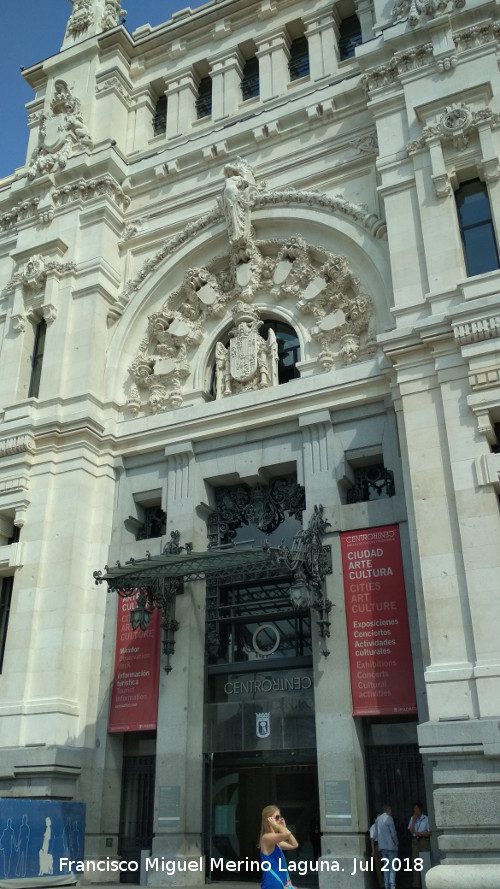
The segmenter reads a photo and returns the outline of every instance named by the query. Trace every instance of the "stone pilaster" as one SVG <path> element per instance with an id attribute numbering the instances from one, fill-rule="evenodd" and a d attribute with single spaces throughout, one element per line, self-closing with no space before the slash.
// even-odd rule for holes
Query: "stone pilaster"
<path id="1" fill-rule="evenodd" d="M 258 41 L 256 55 L 259 60 L 260 84 L 260 92 L 261 100 L 265 101 L 284 94 L 290 79 L 288 67 L 289 55 L 289 45 L 285 34 L 281 32 L 273 35 L 269 35 L 263 40 Z"/>
<path id="2" fill-rule="evenodd" d="M 186 132 L 196 119 L 196 109 L 195 105 L 197 94 L 197 88 L 193 71 L 189 69 L 179 75 L 167 84 L 167 120 L 166 137 L 170 139 Z"/>
<path id="3" fill-rule="evenodd" d="M 242 99 L 241 90 L 241 81 L 243 66 L 243 59 L 238 50 L 230 57 L 217 57 L 211 61 L 212 95 L 212 117 L 213 121 L 227 117 L 236 111 Z"/>
<path id="4" fill-rule="evenodd" d="M 203 852 L 202 839 L 203 721 L 204 655 L 205 582 L 199 581 L 185 583 L 183 593 L 177 596 L 175 619 L 180 623 L 175 636 L 175 650 L 171 658 L 172 673 L 161 671 L 158 716 L 155 816 L 152 856 L 198 863 Z M 206 526 L 196 513 L 196 505 L 201 499 L 198 483 L 198 474 L 191 442 L 166 447 L 167 473 L 167 534 L 179 529 L 181 546 L 191 542 L 195 551 L 206 549 Z M 169 877 L 159 869 L 149 872 L 148 885 L 200 885 L 204 876 L 195 870 Z"/>
<path id="5" fill-rule="evenodd" d="M 308 41 L 310 72 L 310 77 L 313 82 L 334 73 L 338 67 L 338 27 L 331 13 L 318 14 L 303 16 L 303 20 L 305 27 L 305 35 Z"/>

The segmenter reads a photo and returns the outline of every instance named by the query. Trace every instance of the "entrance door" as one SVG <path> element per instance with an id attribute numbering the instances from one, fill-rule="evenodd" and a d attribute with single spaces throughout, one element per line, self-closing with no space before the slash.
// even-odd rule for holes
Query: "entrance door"
<path id="1" fill-rule="evenodd" d="M 287 751 L 286 762 L 282 751 L 266 751 L 265 761 L 258 764 L 249 757 L 244 758 L 227 755 L 214 754 L 210 769 L 210 797 L 207 816 L 208 855 L 210 859 L 241 862 L 239 874 L 212 867 L 211 880 L 227 879 L 258 882 L 260 877 L 257 865 L 260 860 L 257 846 L 260 830 L 262 808 L 270 804 L 279 806 L 288 826 L 299 841 L 299 850 L 286 854 L 289 861 L 314 861 L 319 853 L 318 812 L 319 808 L 315 751 Z M 314 884 L 314 874 L 309 874 L 302 879 L 308 886 Z M 294 883 L 301 882 L 301 876 L 296 870 L 293 874 Z M 303 761 L 294 762 L 296 758 Z"/>

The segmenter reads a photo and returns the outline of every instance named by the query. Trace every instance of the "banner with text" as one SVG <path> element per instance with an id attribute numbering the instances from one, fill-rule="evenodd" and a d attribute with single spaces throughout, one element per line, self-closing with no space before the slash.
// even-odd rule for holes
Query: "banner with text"
<path id="1" fill-rule="evenodd" d="M 353 704 L 354 716 L 409 714 L 417 713 L 413 670 L 402 563 L 399 529 L 396 525 L 340 534 L 341 544 Z"/>
<path id="2" fill-rule="evenodd" d="M 139 628 L 133 631 L 130 621 L 130 612 L 135 609 L 139 589 L 129 598 L 120 598 L 118 611 L 114 679 L 108 727 L 108 732 L 143 731 L 156 729 L 157 723 L 161 637 L 161 612 L 156 608 L 152 613 L 148 628 L 144 632 Z"/>

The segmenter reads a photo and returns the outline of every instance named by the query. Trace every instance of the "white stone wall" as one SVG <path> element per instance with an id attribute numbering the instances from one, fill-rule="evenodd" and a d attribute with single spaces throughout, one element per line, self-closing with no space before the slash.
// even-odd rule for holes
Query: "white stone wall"
<path id="1" fill-rule="evenodd" d="M 13 524 L 22 528 L 20 543 L 0 545 L 0 572 L 16 577 L 4 665 L 0 680 L 0 744 L 16 752 L 12 779 L 0 779 L 1 793 L 28 794 L 25 772 L 41 793 L 88 800 L 92 854 L 107 854 L 103 839 L 118 833 L 120 741 L 106 736 L 116 602 L 93 583 L 92 571 L 145 550 L 133 537 L 134 500 L 154 495 L 168 514 L 168 535 L 175 527 L 201 551 L 205 545 L 205 504 L 214 479 L 256 479 L 284 464 L 294 466 L 307 494 L 307 509 L 322 501 L 331 524 L 329 539 L 337 565 L 339 531 L 397 522 L 402 531 L 423 754 L 434 762 L 435 825 L 443 832 L 436 855 L 455 861 L 499 854 L 490 817 L 500 772 L 497 729 L 500 675 L 498 582 L 499 466 L 494 425 L 500 421 L 498 271 L 467 279 L 453 194 L 460 181 L 480 176 L 488 185 L 495 227 L 499 217 L 497 24 L 491 7 L 480 0 L 418 12 L 401 3 L 395 16 L 387 4 L 356 3 L 364 40 L 353 59 L 340 61 L 337 45 L 341 4 L 229 0 L 179 13 L 163 25 L 129 34 L 118 23 L 119 9 L 94 0 L 87 23 L 72 18 L 60 53 L 24 73 L 34 90 L 26 164 L 0 192 L 0 541 L 8 541 Z M 174 675 L 161 678 L 157 785 L 182 784 L 181 828 L 173 833 L 155 817 L 156 852 L 198 856 L 201 845 L 202 742 L 204 585 L 195 583 L 180 604 Z M 328 579 L 328 596 L 334 603 L 332 656 L 319 667 L 316 700 L 320 787 L 331 774 L 352 784 L 353 825 L 341 835 L 325 830 L 323 854 L 346 860 L 361 854 L 368 821 L 362 746 L 351 715 L 341 575 Z M 216 342 L 232 326 L 231 305 L 241 297 L 266 317 L 292 324 L 301 341 L 301 380 L 213 400 L 208 389 Z M 377 453 L 395 473 L 396 497 L 378 503 L 345 505 L 350 460 Z M 223 168 L 240 157 L 253 171 L 255 182 L 248 191 L 251 233 L 236 246 L 222 211 Z M 351 277 L 327 279 L 347 299 L 364 299 L 354 352 L 342 352 L 355 327 L 323 298 L 324 267 L 340 257 Z M 48 325 L 39 397 L 27 398 L 35 328 L 42 318 Z M 289 43 L 301 32 L 309 38 L 310 76 L 289 82 Z M 242 102 L 239 81 L 244 59 L 256 52 L 260 66 L 260 96 Z M 197 121 L 194 102 L 201 76 L 213 77 L 212 115 Z M 182 383 L 157 373 L 164 343 L 173 348 Z M 166 133 L 153 135 L 154 104 L 167 94 Z M 201 268 L 212 291 L 205 304 L 190 281 Z M 41 742 L 50 748 L 48 772 L 30 746 Z M 464 106 L 464 124 L 454 130 L 445 115 Z M 139 358 L 155 371 L 142 379 L 129 370 Z M 471 832 L 469 798 L 484 784 Z M 168 322 L 158 336 L 148 318 L 162 311 Z M 237 280 L 229 298 L 223 282 L 229 273 Z"/>

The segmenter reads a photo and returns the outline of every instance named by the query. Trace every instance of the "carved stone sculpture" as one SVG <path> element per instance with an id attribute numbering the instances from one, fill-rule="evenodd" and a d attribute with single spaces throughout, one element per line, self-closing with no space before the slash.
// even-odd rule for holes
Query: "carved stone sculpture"
<path id="1" fill-rule="evenodd" d="M 82 117 L 79 100 L 73 95 L 65 81 L 57 80 L 54 86 L 54 95 L 50 105 L 50 115 L 44 112 L 41 116 L 38 137 L 38 144 L 33 153 L 28 171 L 28 179 L 32 180 L 38 175 L 44 175 L 64 168 L 74 146 L 92 148 L 92 141 Z"/>
<path id="2" fill-rule="evenodd" d="M 274 332 L 269 330 L 267 340 L 260 336 L 257 329 L 262 325 L 257 310 L 239 301 L 233 308 L 233 320 L 236 326 L 231 330 L 229 344 L 227 348 L 220 342 L 216 343 L 217 398 L 222 398 L 237 392 L 266 388 L 278 384 L 278 348 Z"/>
<path id="3" fill-rule="evenodd" d="M 251 210 L 257 190 L 252 168 L 239 157 L 233 162 L 224 166 L 225 184 L 222 196 L 222 206 L 228 230 L 229 241 L 232 248 L 243 247 L 251 240 Z"/>
<path id="4" fill-rule="evenodd" d="M 294 235 L 283 241 L 251 242 L 251 261 L 242 266 L 234 266 L 236 250 L 224 258 L 217 257 L 209 268 L 188 269 L 180 286 L 170 293 L 162 307 L 149 317 L 148 331 L 130 368 L 132 383 L 127 408 L 136 415 L 141 408 L 156 411 L 183 403 L 183 385 L 196 363 L 196 349 L 207 336 L 215 320 L 231 312 L 233 326 L 228 341 L 216 343 L 215 358 L 217 380 L 216 397 L 220 398 L 244 391 L 278 385 L 278 345 L 272 332 L 265 341 L 258 331 L 263 321 L 253 302 L 262 299 L 277 307 L 288 305 L 288 318 L 293 311 L 304 332 L 307 354 L 302 356 L 318 369 L 328 371 L 337 366 L 347 365 L 372 355 L 376 347 L 373 307 L 370 297 L 364 294 L 345 257 L 331 254 L 320 248 L 311 248 L 300 235 Z M 141 400 L 147 394 L 146 404 Z"/>

